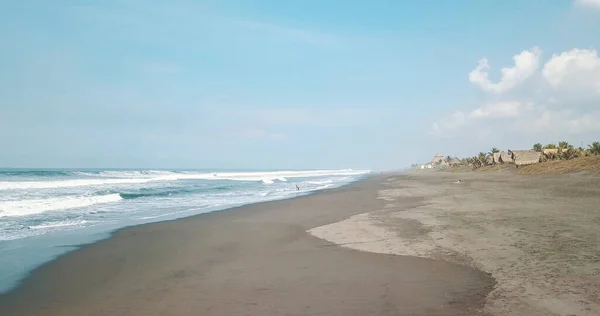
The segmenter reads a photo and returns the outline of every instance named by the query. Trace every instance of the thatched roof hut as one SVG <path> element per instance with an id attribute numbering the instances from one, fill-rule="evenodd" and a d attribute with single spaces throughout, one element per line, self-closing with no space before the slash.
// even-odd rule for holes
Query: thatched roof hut
<path id="1" fill-rule="evenodd" d="M 496 153 L 493 153 L 493 163 L 498 164 L 500 163 L 500 152 Z"/>
<path id="2" fill-rule="evenodd" d="M 437 163 L 443 162 L 445 159 L 443 155 L 439 153 L 437 153 L 434 157 L 431 162 L 434 164 Z"/>
<path id="3" fill-rule="evenodd" d="M 509 152 L 512 156 L 514 162 L 517 166 L 521 166 L 539 163 L 542 155 L 542 154 L 543 153 L 532 150 L 523 150 L 519 151 L 509 151 Z"/>
<path id="4" fill-rule="evenodd" d="M 499 163 L 503 164 L 506 163 L 514 163 L 512 159 L 512 156 L 507 152 L 503 151 L 499 153 L 499 157 L 498 159 Z"/>
<path id="5" fill-rule="evenodd" d="M 437 153 L 431 161 L 430 163 L 435 166 L 448 166 L 448 163 L 443 155 L 439 153 Z"/>
<path id="6" fill-rule="evenodd" d="M 547 149 L 543 149 L 543 154 L 547 156 L 550 155 L 554 155 L 558 154 L 559 150 L 558 148 L 549 148 Z"/>
<path id="7" fill-rule="evenodd" d="M 449 163 L 451 167 L 452 166 L 457 166 L 462 165 L 462 163 L 459 159 L 455 158 L 452 158 Z"/>

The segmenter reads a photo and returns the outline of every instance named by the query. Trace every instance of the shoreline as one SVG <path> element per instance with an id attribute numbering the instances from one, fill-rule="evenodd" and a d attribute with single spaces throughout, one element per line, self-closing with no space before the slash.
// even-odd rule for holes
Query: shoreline
<path id="1" fill-rule="evenodd" d="M 304 197 L 344 188 L 377 176 L 377 174 L 370 172 L 365 174 L 353 181 L 342 185 L 341 186 L 299 193 L 293 196 L 270 200 L 255 202 L 239 205 L 234 205 L 223 208 L 217 208 L 210 211 L 187 216 L 135 224 L 101 232 L 101 237 L 98 239 L 93 239 L 88 242 L 77 243 L 59 246 L 69 249 L 37 265 L 32 269 L 28 270 L 21 278 L 11 283 L 5 288 L 0 290 L 0 296 L 5 295 L 19 288 L 25 279 L 38 269 L 59 259 L 63 256 L 96 243 L 102 242 L 111 238 L 120 231 L 127 229 L 145 225 L 149 225 L 166 222 L 183 220 L 216 212 L 220 212 L 231 211 L 248 206 L 286 200 L 292 200 Z"/>
<path id="2" fill-rule="evenodd" d="M 12 315 L 32 315 L 42 309 L 46 315 L 116 314 L 140 314 L 140 309 L 130 309 L 142 303 L 147 314 L 159 314 L 167 301 L 170 314 L 195 314 L 226 315 L 233 313 L 262 314 L 300 313 L 308 308 L 315 314 L 330 312 L 340 315 L 349 308 L 355 311 L 380 312 L 384 315 L 393 315 L 404 305 L 417 315 L 464 315 L 465 311 L 475 311 L 494 284 L 489 277 L 473 269 L 437 260 L 372 254 L 340 248 L 306 233 L 311 228 L 340 221 L 350 216 L 382 207 L 382 201 L 376 198 L 376 193 L 382 181 L 392 176 L 373 175 L 344 186 L 289 199 L 257 203 L 178 219 L 128 227 L 113 232 L 109 238 L 83 246 L 35 269 L 16 288 L 0 296 L 0 312 Z M 313 292 L 317 289 L 331 290 L 338 295 L 328 300 Z M 346 302 L 363 299 L 373 303 L 353 305 Z M 158 297 L 164 305 L 156 306 Z M 415 301 L 414 292 L 422 296 Z"/>

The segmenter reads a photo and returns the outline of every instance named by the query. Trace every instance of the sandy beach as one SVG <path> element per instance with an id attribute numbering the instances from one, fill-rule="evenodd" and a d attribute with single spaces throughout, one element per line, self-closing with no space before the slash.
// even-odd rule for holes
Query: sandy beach
<path id="1" fill-rule="evenodd" d="M 173 221 L 137 226 L 118 231 L 109 239 L 83 247 L 37 269 L 16 289 L 0 297 L 0 315 L 22 316 L 47 315 L 374 315 L 478 315 L 496 282 L 488 274 L 468 266 L 436 259 L 375 253 L 354 250 L 351 239 L 342 247 L 307 233 L 311 229 L 339 222 L 363 213 L 386 211 L 390 202 L 378 197 L 397 181 L 399 177 L 378 176 L 341 188 L 294 199 L 257 204 Z M 421 204 L 421 198 L 405 198 L 394 202 L 395 208 L 408 210 Z M 340 234 L 352 234 L 352 230 L 339 230 Z"/>
<path id="2" fill-rule="evenodd" d="M 310 230 L 312 234 L 348 248 L 371 252 L 433 258 L 465 265 L 491 274 L 497 284 L 486 300 L 483 312 L 490 315 L 600 315 L 600 193 L 600 178 L 598 174 L 532 175 L 521 175 L 505 171 L 475 173 L 417 172 L 409 176 L 395 176 L 386 180 L 385 188 L 378 193 L 385 206 L 378 211 L 355 215 L 346 220 Z M 414 207 L 406 208 L 407 199 L 415 201 Z M 461 184 L 453 183 L 460 179 Z"/>

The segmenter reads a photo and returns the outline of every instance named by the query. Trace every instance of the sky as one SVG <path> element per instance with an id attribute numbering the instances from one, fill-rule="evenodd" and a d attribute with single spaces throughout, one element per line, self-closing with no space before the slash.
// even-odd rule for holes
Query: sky
<path id="1" fill-rule="evenodd" d="M 2 2 L 0 22 L 0 167 L 75 168 L 183 168 L 306 169 L 341 168 L 391 170 L 430 160 L 435 153 L 463 157 L 496 147 L 503 149 L 526 149 L 537 143 L 568 141 L 578 146 L 600 140 L 600 0 L 529 0 L 479 1 L 310 0 L 298 1 L 262 0 L 144 0 L 64 1 L 24 0 Z"/>

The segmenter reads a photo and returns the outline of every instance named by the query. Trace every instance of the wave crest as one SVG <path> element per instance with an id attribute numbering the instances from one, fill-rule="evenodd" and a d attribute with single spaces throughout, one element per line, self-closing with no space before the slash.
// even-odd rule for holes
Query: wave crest
<path id="1" fill-rule="evenodd" d="M 99 204 L 115 202 L 123 199 L 119 194 L 108 194 L 110 195 L 96 196 L 88 196 L 66 197 L 42 199 L 11 201 L 6 201 L 0 202 L 0 217 L 16 217 L 25 216 L 43 213 L 49 211 L 79 208 Z"/>
<path id="2" fill-rule="evenodd" d="M 304 178 L 330 176 L 350 176 L 368 173 L 370 171 L 345 169 L 343 170 L 290 171 L 265 172 L 211 173 L 177 172 L 163 171 L 148 171 L 143 176 L 139 176 L 142 171 L 132 171 L 134 175 L 128 171 L 108 172 L 99 178 L 50 181 L 8 181 L 0 182 L 0 190 L 50 189 L 57 188 L 88 186 L 116 185 L 123 184 L 135 184 L 159 181 L 196 180 L 215 180 L 248 181 L 260 182 L 271 184 L 274 180 L 287 181 L 288 178 Z"/>

